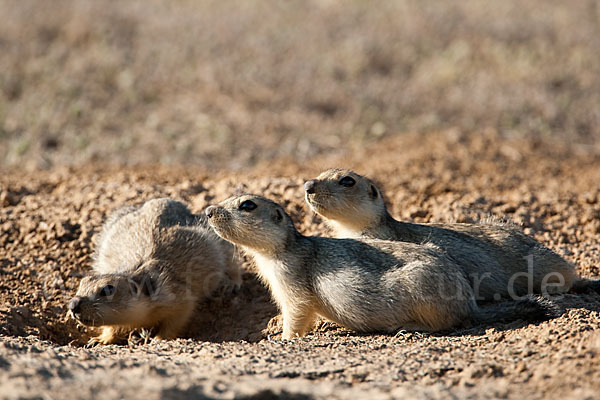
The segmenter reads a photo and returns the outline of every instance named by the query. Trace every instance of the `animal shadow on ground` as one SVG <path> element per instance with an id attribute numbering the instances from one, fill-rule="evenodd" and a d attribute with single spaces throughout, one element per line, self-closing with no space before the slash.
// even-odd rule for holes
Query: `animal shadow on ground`
<path id="1" fill-rule="evenodd" d="M 219 297 L 202 302 L 197 308 L 197 312 L 189 324 L 183 336 L 199 340 L 212 342 L 233 341 L 241 341 L 256 342 L 265 337 L 261 331 L 267 326 L 270 319 L 278 313 L 277 308 L 272 301 L 267 288 L 260 282 L 254 274 L 245 273 L 243 277 L 243 284 L 238 293 L 226 298 Z"/>
<path id="2" fill-rule="evenodd" d="M 574 312 L 584 318 L 591 312 L 600 312 L 600 294 L 593 292 L 588 293 L 570 294 L 555 295 L 550 298 L 557 305 L 560 310 L 560 315 L 556 318 L 560 318 Z M 474 336 L 485 335 L 487 330 L 493 328 L 497 331 L 505 331 L 517 329 L 533 324 L 537 324 L 544 323 L 544 321 L 532 322 L 521 320 L 506 322 L 500 322 L 492 324 L 479 325 L 450 331 L 439 332 L 439 336 L 455 336 L 470 335 Z"/>

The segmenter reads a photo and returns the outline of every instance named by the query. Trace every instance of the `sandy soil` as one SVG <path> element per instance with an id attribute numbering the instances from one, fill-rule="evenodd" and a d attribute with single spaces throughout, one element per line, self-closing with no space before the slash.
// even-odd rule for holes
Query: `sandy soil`
<path id="1" fill-rule="evenodd" d="M 405 397 L 428 398 L 596 398 L 600 390 L 600 297 L 592 294 L 564 296 L 557 301 L 566 312 L 559 318 L 538 324 L 515 322 L 432 335 L 400 332 L 396 335 L 359 335 L 325 322 L 307 337 L 285 343 L 266 335 L 278 332 L 277 313 L 265 288 L 255 278 L 253 265 L 246 260 L 243 290 L 234 297 L 201 304 L 183 339 L 163 343 L 134 337 L 128 345 L 84 348 L 91 332 L 67 319 L 65 304 L 74 293 L 81 277 L 89 270 L 95 238 L 106 215 L 119 206 L 166 195 L 186 202 L 196 212 L 237 192 L 259 192 L 284 204 L 304 234 L 327 234 L 327 227 L 304 205 L 302 183 L 330 165 L 347 166 L 375 178 L 385 189 L 392 213 L 400 219 L 419 221 L 477 221 L 490 215 L 515 220 L 528 233 L 575 263 L 581 275 L 598 278 L 600 250 L 600 155 L 581 148 L 533 141 L 501 139 L 494 135 L 467 136 L 451 131 L 424 137 L 406 134 L 350 153 L 318 157 L 302 165 L 284 160 L 235 173 L 156 166 L 121 168 L 95 165 L 30 172 L 5 170 L 0 180 L 0 398 L 176 398 L 389 398 Z"/>

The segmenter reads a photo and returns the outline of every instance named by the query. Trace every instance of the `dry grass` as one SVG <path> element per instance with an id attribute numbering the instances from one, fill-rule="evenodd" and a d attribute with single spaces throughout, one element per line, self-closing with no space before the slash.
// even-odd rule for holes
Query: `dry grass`
<path id="1" fill-rule="evenodd" d="M 596 1 L 518 0 L 407 1 L 275 0 L 224 1 L 160 0 L 103 1 L 83 0 L 0 0 L 0 165 L 38 167 L 94 161 L 128 163 L 163 162 L 241 168 L 262 160 L 286 156 L 301 160 L 326 152 L 346 150 L 361 143 L 408 131 L 424 132 L 452 128 L 467 132 L 490 129 L 502 135 L 554 136 L 576 143 L 595 144 L 600 137 L 600 11 Z"/>

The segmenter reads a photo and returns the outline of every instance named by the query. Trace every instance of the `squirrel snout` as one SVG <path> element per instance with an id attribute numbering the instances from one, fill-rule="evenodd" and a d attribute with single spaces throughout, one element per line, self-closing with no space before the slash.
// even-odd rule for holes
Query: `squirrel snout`
<path id="1" fill-rule="evenodd" d="M 306 182 L 305 182 L 304 186 L 306 193 L 310 194 L 314 194 L 315 193 L 315 189 L 316 181 L 314 180 L 310 180 Z"/>
<path id="2" fill-rule="evenodd" d="M 81 298 L 77 296 L 76 296 L 69 301 L 68 306 L 69 310 L 75 314 L 81 313 L 80 312 Z"/>

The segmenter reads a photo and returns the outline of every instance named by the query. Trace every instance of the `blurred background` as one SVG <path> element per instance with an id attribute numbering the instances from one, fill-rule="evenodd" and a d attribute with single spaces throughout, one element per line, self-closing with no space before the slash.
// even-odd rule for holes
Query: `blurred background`
<path id="1" fill-rule="evenodd" d="M 267 159 L 290 158 L 300 162 L 323 154 L 342 153 L 393 135 L 446 131 L 557 140 L 597 148 L 600 137 L 600 6 L 596 0 L 463 0 L 459 1 L 259 0 L 234 1 L 157 0 L 0 0 L 0 167 L 46 168 L 95 162 L 125 165 L 156 162 L 215 168 L 245 168 Z"/>

